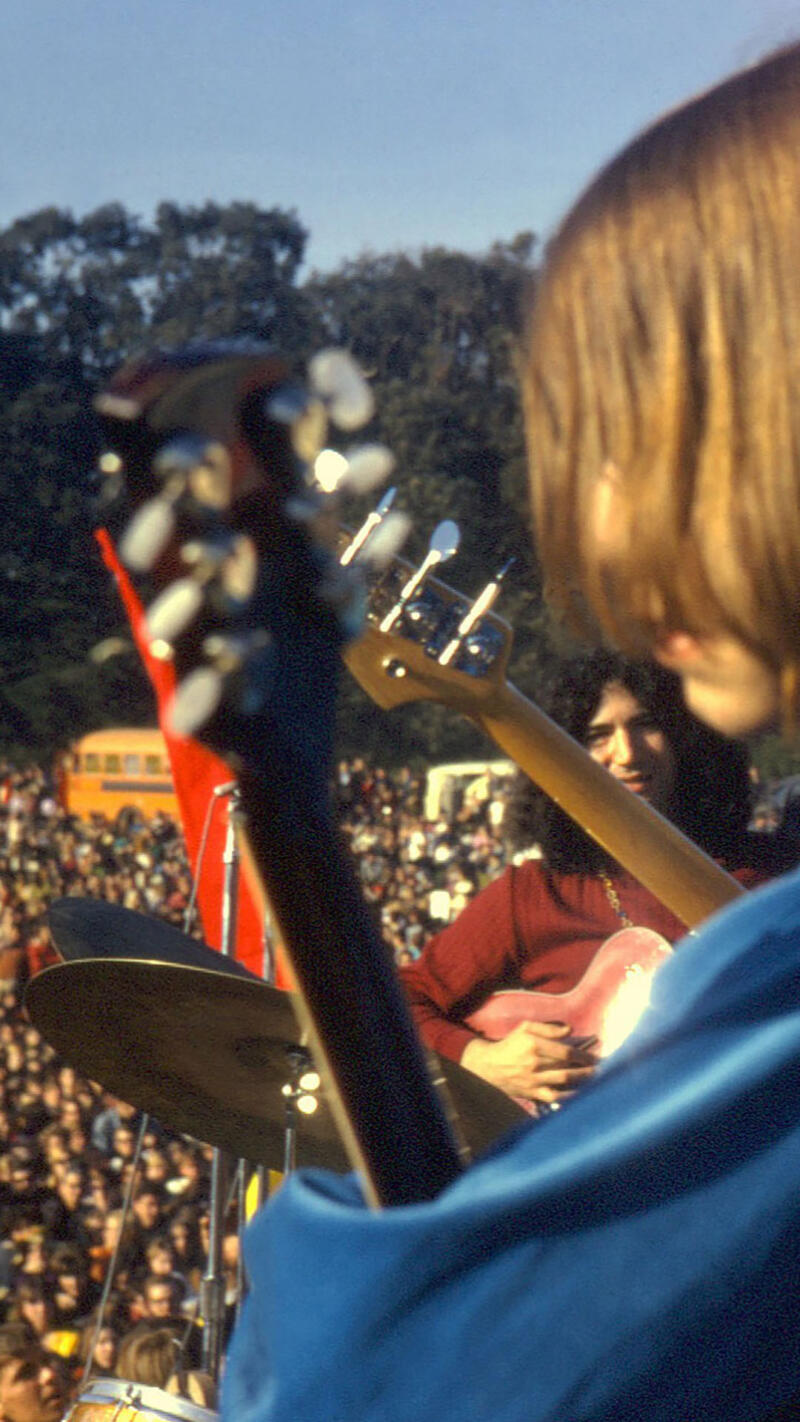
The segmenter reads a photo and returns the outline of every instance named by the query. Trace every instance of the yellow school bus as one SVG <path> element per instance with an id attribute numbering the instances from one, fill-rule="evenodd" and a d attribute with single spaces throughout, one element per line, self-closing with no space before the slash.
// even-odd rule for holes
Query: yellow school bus
<path id="1" fill-rule="evenodd" d="M 134 808 L 147 818 L 160 811 L 177 819 L 179 813 L 165 741 L 158 728 L 127 728 L 101 730 L 90 733 L 73 743 L 59 759 L 56 769 L 59 802 L 71 813 L 87 820 L 96 812 L 113 820 L 122 809 Z"/>

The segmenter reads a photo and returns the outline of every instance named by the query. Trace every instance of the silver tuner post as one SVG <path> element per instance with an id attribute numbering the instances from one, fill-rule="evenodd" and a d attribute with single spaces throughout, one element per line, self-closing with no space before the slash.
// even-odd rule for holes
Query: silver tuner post
<path id="1" fill-rule="evenodd" d="M 397 621 L 406 605 L 424 581 L 438 564 L 447 560 L 457 552 L 460 542 L 460 530 L 453 520 L 444 520 L 435 529 L 430 541 L 429 550 L 424 560 L 402 588 L 394 605 L 384 617 L 379 625 L 382 632 L 388 632 Z"/>
<path id="2" fill-rule="evenodd" d="M 340 563 L 345 566 L 352 562 L 356 555 L 364 546 L 371 535 L 383 520 L 391 507 L 397 492 L 396 487 L 391 487 L 387 491 L 375 509 L 370 513 L 341 556 Z"/>
<path id="3" fill-rule="evenodd" d="M 449 665 L 481 618 L 491 609 L 499 594 L 502 583 L 515 560 L 513 556 L 486 586 L 476 599 L 459 624 L 455 634 L 438 658 L 439 664 L 443 666 Z"/>

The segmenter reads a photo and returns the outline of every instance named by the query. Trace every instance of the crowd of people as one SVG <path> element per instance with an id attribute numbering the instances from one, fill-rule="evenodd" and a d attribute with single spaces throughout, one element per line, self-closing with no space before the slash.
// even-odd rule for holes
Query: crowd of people
<path id="1" fill-rule="evenodd" d="M 187 1367 L 200 1364 L 194 1320 L 208 1246 L 210 1149 L 149 1122 L 132 1181 L 142 1116 L 59 1059 L 25 1015 L 22 998 L 26 979 L 57 959 L 47 929 L 47 904 L 66 895 L 94 897 L 183 926 L 191 895 L 191 877 L 180 828 L 166 816 L 75 819 L 57 802 L 48 774 L 39 767 L 16 768 L 0 765 L 0 1354 L 33 1343 L 56 1378 L 52 1393 L 61 1399 L 85 1383 L 91 1353 L 90 1377 L 130 1377 L 163 1385 L 164 1348 L 173 1373 L 179 1345 Z M 506 853 L 499 827 L 502 799 L 500 783 L 484 779 L 478 795 L 445 799 L 431 820 L 423 816 L 425 777 L 407 770 L 391 774 L 356 759 L 338 764 L 337 787 L 342 832 L 355 853 L 366 897 L 374 906 L 400 966 L 415 961 L 426 939 L 501 869 Z M 226 1219 L 224 1246 L 227 1294 L 234 1301 L 237 1266 L 237 1220 L 234 1206 Z M 98 1310 L 112 1263 L 115 1271 L 102 1316 Z M 130 1189 L 130 1211 L 122 1213 Z"/>
<path id="2" fill-rule="evenodd" d="M 453 920 L 474 894 L 500 873 L 509 852 L 501 828 L 505 785 L 504 779 L 488 774 L 475 778 L 475 786 L 452 791 L 433 807 L 432 817 L 425 817 L 425 775 L 404 768 L 391 774 L 357 759 L 339 764 L 337 791 L 342 832 L 353 853 L 365 896 L 380 914 L 383 936 L 393 950 L 399 966 L 415 961 L 428 937 L 446 922 Z"/>

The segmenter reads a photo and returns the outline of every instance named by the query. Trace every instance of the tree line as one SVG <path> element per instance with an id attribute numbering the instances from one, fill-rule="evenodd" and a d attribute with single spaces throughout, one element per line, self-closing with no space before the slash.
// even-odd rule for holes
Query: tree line
<path id="1" fill-rule="evenodd" d="M 41 757 L 93 726 L 153 719 L 152 697 L 133 653 L 97 664 L 89 654 L 101 640 L 124 633 L 124 620 L 92 539 L 98 434 L 90 411 L 93 393 L 126 356 L 151 345 L 174 346 L 191 340 L 247 337 L 274 345 L 299 372 L 316 349 L 335 343 L 354 352 L 374 386 L 377 414 L 368 435 L 389 444 L 397 459 L 398 504 L 414 514 L 408 556 L 422 557 L 431 528 L 443 517 L 454 517 L 462 531 L 461 547 L 445 578 L 470 595 L 511 558 L 515 560 L 498 609 L 516 631 L 511 676 L 530 695 L 552 670 L 556 646 L 547 623 L 528 528 L 522 428 L 514 365 L 523 298 L 536 275 L 536 242 L 527 232 L 476 256 L 434 247 L 419 254 L 365 255 L 328 274 L 300 278 L 308 234 L 295 213 L 244 203 L 183 207 L 163 202 L 148 221 L 113 203 L 80 218 L 52 207 L 20 219 L 0 231 L 0 488 L 6 509 L 0 528 L 0 753 Z M 489 748 L 477 732 L 450 713 L 421 703 L 387 715 L 374 708 L 346 676 L 342 687 L 341 754 L 371 754 L 387 763 L 481 755 Z"/>

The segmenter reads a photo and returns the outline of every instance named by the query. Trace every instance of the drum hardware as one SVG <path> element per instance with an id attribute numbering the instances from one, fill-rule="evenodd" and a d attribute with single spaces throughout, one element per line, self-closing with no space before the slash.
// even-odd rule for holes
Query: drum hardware
<path id="1" fill-rule="evenodd" d="M 94 1380 L 85 1387 L 65 1415 L 63 1422 L 216 1422 L 218 1414 L 187 1399 L 156 1387 L 111 1378 Z"/>
<path id="2" fill-rule="evenodd" d="M 292 1173 L 296 1167 L 296 1148 L 298 1113 L 306 1117 L 314 1114 L 318 1106 L 317 1093 L 321 1086 L 321 1079 L 306 1048 L 302 1046 L 291 1046 L 286 1051 L 287 1064 L 290 1070 L 290 1081 L 284 1084 L 281 1089 L 285 1108 L 285 1141 L 283 1165 L 284 1176 Z"/>
<path id="3" fill-rule="evenodd" d="M 240 1158 L 236 1177 L 237 1219 L 239 1223 L 239 1245 L 237 1258 L 236 1277 L 235 1322 L 238 1323 L 243 1303 L 246 1284 L 244 1265 L 244 1252 L 242 1246 L 243 1233 L 247 1220 L 247 1175 L 246 1162 Z M 264 1201 L 259 1198 L 259 1208 Z"/>

